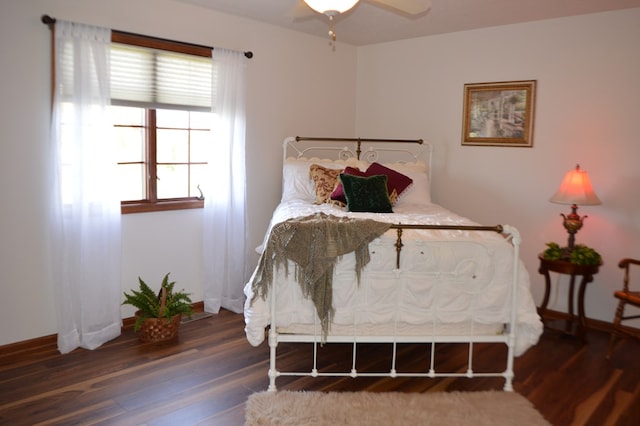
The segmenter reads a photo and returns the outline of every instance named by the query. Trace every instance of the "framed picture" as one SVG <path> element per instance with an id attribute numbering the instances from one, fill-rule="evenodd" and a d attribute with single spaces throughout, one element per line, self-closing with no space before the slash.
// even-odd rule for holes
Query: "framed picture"
<path id="1" fill-rule="evenodd" d="M 464 84 L 464 104 L 462 145 L 506 146 L 515 147 L 532 147 L 536 84 L 535 80 L 521 81 L 469 84 Z"/>

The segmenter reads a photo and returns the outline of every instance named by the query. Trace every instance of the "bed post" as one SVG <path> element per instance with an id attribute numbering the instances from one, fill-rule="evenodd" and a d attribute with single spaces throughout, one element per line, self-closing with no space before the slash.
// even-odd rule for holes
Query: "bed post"
<path id="1" fill-rule="evenodd" d="M 276 326 L 276 289 L 274 284 L 270 290 L 269 294 L 270 298 L 271 322 L 268 334 L 268 342 L 270 350 L 270 364 L 268 373 L 269 381 L 268 392 L 275 392 L 277 389 L 275 381 L 278 376 L 276 365 L 277 348 L 278 342 Z"/>
<path id="2" fill-rule="evenodd" d="M 268 340 L 270 349 L 270 365 L 268 373 L 269 381 L 268 391 L 272 392 L 277 390 L 276 386 L 275 381 L 278 375 L 276 368 L 276 360 L 277 338 L 275 330 L 275 326 L 272 324 L 269 331 L 269 336 Z"/>
<path id="3" fill-rule="evenodd" d="M 521 237 L 519 231 L 515 228 L 509 225 L 503 225 L 505 234 L 511 235 L 512 243 L 514 248 L 513 257 L 513 271 L 511 311 L 507 347 L 508 345 L 507 366 L 504 374 L 505 380 L 504 391 L 513 391 L 513 387 L 512 383 L 514 375 L 514 359 L 515 355 L 514 351 L 515 345 L 516 333 L 515 329 L 517 325 L 518 291 L 518 284 L 519 254 L 519 249 L 521 242 Z"/>

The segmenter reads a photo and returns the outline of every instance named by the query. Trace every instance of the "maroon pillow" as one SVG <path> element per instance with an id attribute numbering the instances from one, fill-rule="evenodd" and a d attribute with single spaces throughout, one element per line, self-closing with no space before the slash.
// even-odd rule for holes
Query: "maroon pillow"
<path id="1" fill-rule="evenodd" d="M 395 204 L 398 198 L 413 182 L 413 180 L 407 176 L 394 170 L 384 166 L 381 164 L 375 162 L 370 165 L 366 171 L 366 176 L 381 175 L 387 176 L 387 185 L 389 197 L 392 203 Z"/>
<path id="2" fill-rule="evenodd" d="M 332 192 L 330 196 L 331 199 L 346 204 L 347 202 L 342 183 L 338 178 L 338 183 Z M 361 171 L 357 168 L 349 166 L 347 166 L 342 173 L 344 174 L 358 176 L 363 177 L 367 177 L 366 173 Z"/>

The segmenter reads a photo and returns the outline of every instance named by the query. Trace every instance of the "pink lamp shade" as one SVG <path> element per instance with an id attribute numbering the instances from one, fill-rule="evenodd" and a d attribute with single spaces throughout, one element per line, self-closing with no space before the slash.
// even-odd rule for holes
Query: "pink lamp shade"
<path id="1" fill-rule="evenodd" d="M 552 203 L 571 204 L 571 211 L 570 215 L 560 214 L 564 218 L 563 225 L 569 234 L 567 250 L 572 251 L 575 245 L 575 234 L 582 228 L 584 219 L 588 216 L 580 217 L 577 213 L 578 205 L 598 205 L 602 203 L 595 193 L 592 186 L 587 172 L 580 169 L 578 164 L 574 170 L 567 172 L 561 185 L 557 192 L 549 199 Z"/>
<path id="2" fill-rule="evenodd" d="M 578 164 L 575 169 L 567 172 L 558 190 L 550 199 L 552 203 L 583 205 L 598 205 L 602 203 L 593 189 L 588 173 L 582 170 Z"/>

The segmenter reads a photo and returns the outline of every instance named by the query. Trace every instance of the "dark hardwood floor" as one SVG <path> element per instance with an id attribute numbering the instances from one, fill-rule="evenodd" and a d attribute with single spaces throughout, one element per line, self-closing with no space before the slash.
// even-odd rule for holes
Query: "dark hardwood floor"
<path id="1" fill-rule="evenodd" d="M 243 334 L 243 316 L 224 311 L 218 315 L 182 325 L 178 342 L 157 345 L 140 343 L 131 329 L 125 330 L 122 336 L 94 351 L 78 350 L 66 355 L 57 353 L 53 337 L 9 346 L 0 351 L 0 424 L 13 425 L 55 424 L 66 425 L 102 424 L 107 425 L 241 425 L 244 421 L 244 404 L 249 394 L 267 389 L 268 347 L 265 343 L 256 348 L 249 345 Z M 546 331 L 538 344 L 516 360 L 514 390 L 524 396 L 554 425 L 640 425 L 640 343 L 627 339 L 621 340 L 610 362 L 605 359 L 609 334 L 590 330 L 586 346 L 573 338 Z M 277 382 L 279 389 L 299 390 L 348 391 L 364 390 L 377 391 L 427 392 L 460 390 L 471 391 L 502 389 L 504 381 L 496 378 L 452 379 L 298 378 L 282 377 Z M 281 344 L 278 366 L 294 367 L 309 364 L 310 345 Z M 360 370 L 379 367 L 391 351 L 388 345 L 367 345 L 358 351 Z M 474 352 L 479 368 L 501 368 L 504 348 L 478 345 Z M 426 346 L 402 345 L 397 358 L 409 368 L 420 368 Z M 327 366 L 346 364 L 341 359 L 351 353 L 348 345 L 327 345 L 321 351 Z M 445 345 L 437 349 L 445 352 L 447 363 L 464 367 L 466 350 L 457 345 Z"/>

